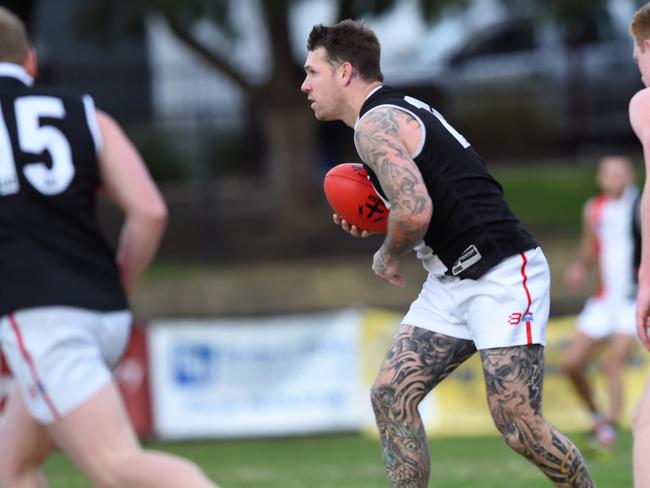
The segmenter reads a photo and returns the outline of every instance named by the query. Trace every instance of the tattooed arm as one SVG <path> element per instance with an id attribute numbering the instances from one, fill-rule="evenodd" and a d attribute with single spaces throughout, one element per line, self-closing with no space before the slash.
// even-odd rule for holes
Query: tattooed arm
<path id="1" fill-rule="evenodd" d="M 419 127 L 414 118 L 404 111 L 388 107 L 379 107 L 365 116 L 355 130 L 355 140 L 363 159 L 377 176 L 384 191 L 391 204 L 386 239 L 373 258 L 373 269 L 376 274 L 393 285 L 404 286 L 404 278 L 398 271 L 398 259 L 422 239 L 428 227 L 432 213 L 432 203 L 418 167 L 410 156 L 408 146 L 416 147 L 421 136 Z"/>

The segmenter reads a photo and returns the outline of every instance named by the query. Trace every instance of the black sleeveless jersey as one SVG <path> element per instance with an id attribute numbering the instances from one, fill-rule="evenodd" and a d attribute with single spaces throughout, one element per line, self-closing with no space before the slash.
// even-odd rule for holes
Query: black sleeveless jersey
<path id="1" fill-rule="evenodd" d="M 19 66 L 1 63 L 0 71 L 0 315 L 26 308 L 45 306 L 69 306 L 101 311 L 126 310 L 128 302 L 122 289 L 114 253 L 103 237 L 95 217 L 96 192 L 100 184 L 97 156 L 101 140 L 96 124 L 93 100 L 89 97 L 57 89 L 31 87 L 31 79 Z"/>
<path id="2" fill-rule="evenodd" d="M 374 108 L 382 106 L 394 107 L 409 113 L 419 122 L 423 134 L 420 148 L 412 156 L 421 173 L 433 204 L 433 213 L 424 241 L 433 251 L 447 268 L 447 274 L 466 278 L 477 279 L 505 258 L 538 246 L 536 242 L 515 217 L 506 203 L 501 186 L 489 173 L 484 162 L 465 139 L 436 111 L 423 102 L 404 95 L 390 88 L 382 86 L 368 97 L 360 110 L 359 121 Z M 364 164 L 375 187 L 381 191 L 378 179 L 369 167 Z"/>

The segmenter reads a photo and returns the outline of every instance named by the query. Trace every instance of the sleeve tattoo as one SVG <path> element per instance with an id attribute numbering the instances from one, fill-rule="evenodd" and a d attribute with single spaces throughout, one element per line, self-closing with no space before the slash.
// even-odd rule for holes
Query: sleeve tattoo
<path id="1" fill-rule="evenodd" d="M 355 138 L 362 158 L 376 174 L 387 197 L 391 204 L 389 222 L 389 231 L 383 247 L 391 255 L 396 257 L 410 250 L 424 235 L 428 226 L 432 207 L 431 200 L 419 170 L 402 141 L 400 134 L 400 124 L 412 123 L 415 119 L 405 112 L 391 108 L 378 108 L 367 115 L 355 132 Z"/>

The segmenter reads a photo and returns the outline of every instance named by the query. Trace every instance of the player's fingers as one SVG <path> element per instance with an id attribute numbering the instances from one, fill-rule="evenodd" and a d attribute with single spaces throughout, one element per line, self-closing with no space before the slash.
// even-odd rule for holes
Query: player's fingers
<path id="1" fill-rule="evenodd" d="M 351 229 L 350 232 L 353 236 L 358 237 L 364 237 L 363 234 L 363 233 L 367 231 L 363 231 L 356 226 L 354 225 L 352 225 L 350 229 Z"/>
<path id="2" fill-rule="evenodd" d="M 341 220 L 339 216 L 335 213 L 332 216 L 333 221 L 336 225 L 340 226 L 341 224 Z"/>
<path id="3" fill-rule="evenodd" d="M 640 338 L 642 343 L 646 350 L 650 351 L 650 338 L 649 338 L 647 333 L 647 329 L 646 328 L 646 332 L 642 334 L 642 335 Z"/>
<path id="4" fill-rule="evenodd" d="M 396 273 L 391 276 L 389 280 L 386 280 L 391 284 L 398 287 L 405 287 L 406 285 L 405 277 L 401 274 L 400 273 Z"/>
<path id="5" fill-rule="evenodd" d="M 648 336 L 647 323 L 647 319 L 646 315 L 642 312 L 640 310 L 637 314 L 637 334 L 641 342 L 646 349 L 650 351 L 650 339 Z"/>
<path id="6" fill-rule="evenodd" d="M 404 276 L 400 273 L 387 274 L 383 274 L 373 269 L 375 274 L 393 286 L 402 287 L 402 288 L 406 286 L 406 281 Z"/>
<path id="7" fill-rule="evenodd" d="M 644 327 L 642 327 L 642 331 L 640 339 L 645 348 L 650 351 L 650 338 L 648 335 L 648 327 L 647 318 L 644 322 Z"/>

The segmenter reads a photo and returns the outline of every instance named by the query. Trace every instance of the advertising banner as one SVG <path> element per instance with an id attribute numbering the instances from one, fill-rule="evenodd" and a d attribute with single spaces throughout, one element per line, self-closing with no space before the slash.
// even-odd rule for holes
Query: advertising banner
<path id="1" fill-rule="evenodd" d="M 113 376 L 119 388 L 128 413 L 134 428 L 140 437 L 149 437 L 153 431 L 151 412 L 150 390 L 148 366 L 147 331 L 145 324 L 135 324 L 132 330 L 129 344 L 115 370 Z"/>
<path id="2" fill-rule="evenodd" d="M 347 310 L 340 312 L 253 319 L 209 320 L 157 320 L 150 324 L 149 341 L 154 429 L 160 438 L 225 437 L 280 435 L 352 430 L 359 430 L 361 404 L 368 396 L 362 387 L 359 359 L 359 311 Z"/>

